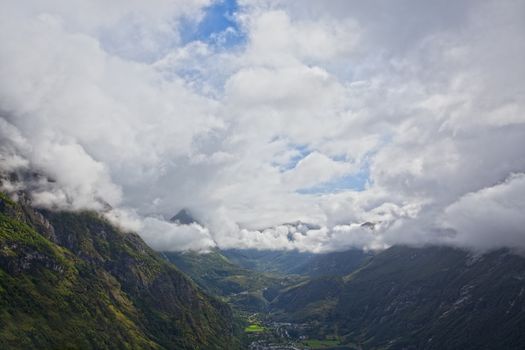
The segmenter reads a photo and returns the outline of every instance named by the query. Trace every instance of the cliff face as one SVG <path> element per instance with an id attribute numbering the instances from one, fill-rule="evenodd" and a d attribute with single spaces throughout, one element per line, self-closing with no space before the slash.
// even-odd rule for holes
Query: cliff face
<path id="1" fill-rule="evenodd" d="M 204 293 L 175 267 L 164 260 L 144 243 L 136 234 L 123 232 L 93 212 L 61 212 L 39 211 L 24 203 L 16 203 L 1 193 L 0 202 L 0 342 L 11 349 L 43 348 L 54 349 L 235 349 L 232 314 L 228 306 Z"/>

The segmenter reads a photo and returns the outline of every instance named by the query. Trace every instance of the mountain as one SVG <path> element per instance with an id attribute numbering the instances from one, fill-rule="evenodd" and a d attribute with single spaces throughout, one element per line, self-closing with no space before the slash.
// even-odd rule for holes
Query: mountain
<path id="1" fill-rule="evenodd" d="M 299 277 L 291 276 L 282 276 L 245 269 L 233 263 L 218 249 L 214 249 L 209 252 L 162 252 L 165 257 L 193 279 L 201 287 L 211 293 L 222 297 L 239 310 L 253 312 L 265 311 L 270 303 L 278 294 L 280 290 L 304 280 Z"/>
<path id="2" fill-rule="evenodd" d="M 372 254 L 357 250 L 319 254 L 305 253 L 294 251 L 265 251 L 236 249 L 228 250 L 213 249 L 209 252 L 161 252 L 165 257 L 193 279 L 200 286 L 212 294 L 221 296 L 231 304 L 241 310 L 247 311 L 258 312 L 266 311 L 270 302 L 283 290 L 295 284 L 306 281 L 308 277 L 331 276 L 344 276 L 359 268 L 371 258 Z"/>
<path id="3" fill-rule="evenodd" d="M 365 266 L 344 277 L 325 277 L 314 279 L 283 291 L 272 305 L 274 316 L 296 322 L 310 322 L 318 325 L 312 332 L 319 336 L 336 334 L 347 343 L 359 344 L 362 349 L 522 349 L 525 342 L 525 258 L 505 250 L 494 251 L 480 256 L 475 256 L 461 250 L 442 247 L 411 248 L 406 247 L 393 247 L 373 257 Z"/>
<path id="4" fill-rule="evenodd" d="M 3 348 L 16 349 L 236 349 L 232 313 L 230 307 L 204 292 L 174 266 L 148 247 L 138 235 L 119 230 L 95 212 L 60 212 L 36 210 L 23 197 L 16 203 L 3 194 L 0 194 L 0 342 Z"/>
<path id="5" fill-rule="evenodd" d="M 179 212 L 170 219 L 170 222 L 176 223 L 182 225 L 183 225 L 200 224 L 191 214 L 187 209 L 181 209 Z"/>
<path id="6" fill-rule="evenodd" d="M 358 249 L 352 249 L 340 252 L 333 252 L 316 254 L 307 252 L 291 251 L 279 251 L 248 249 L 229 249 L 222 251 L 222 254 L 232 262 L 247 269 L 263 272 L 269 272 L 284 275 L 288 275 L 293 274 L 314 277 L 325 276 L 343 276 L 348 274 L 359 268 L 371 258 L 374 254 Z"/>
<path id="7" fill-rule="evenodd" d="M 312 339 L 305 348 L 319 340 L 343 348 L 372 349 L 522 349 L 525 342 L 525 257 L 504 249 L 477 255 L 453 248 L 441 247 L 416 248 L 397 246 L 375 254 L 354 250 L 321 254 L 249 250 L 226 250 L 214 249 L 207 253 L 187 252 L 154 253 L 136 234 L 122 231 L 94 212 L 66 212 L 34 209 L 22 193 L 17 203 L 0 192 L 0 344 L 7 349 L 168 349 L 232 350 L 241 348 L 239 338 L 254 344 L 279 341 L 283 344 L 297 344 L 298 339 Z M 241 311 L 249 323 L 262 324 L 263 333 L 237 337 L 233 311 L 224 301 Z"/>

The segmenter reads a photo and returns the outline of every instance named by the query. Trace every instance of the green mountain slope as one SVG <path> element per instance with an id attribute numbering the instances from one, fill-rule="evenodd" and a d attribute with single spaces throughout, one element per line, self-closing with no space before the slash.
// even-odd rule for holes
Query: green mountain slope
<path id="1" fill-rule="evenodd" d="M 294 276 L 282 276 L 245 269 L 233 263 L 217 249 L 216 249 L 206 253 L 190 252 L 166 252 L 162 253 L 168 260 L 177 266 L 203 288 L 211 293 L 222 297 L 231 304 L 241 310 L 253 312 L 266 310 L 269 303 L 273 300 L 280 290 L 303 280 L 302 278 Z"/>
<path id="2" fill-rule="evenodd" d="M 377 255 L 366 266 L 343 278 L 315 279 L 307 283 L 290 288 L 282 293 L 272 305 L 276 314 L 300 322 L 318 322 L 323 325 L 318 331 L 327 334 L 337 334 L 348 342 L 361 344 L 363 349 L 522 349 L 525 344 L 525 258 L 502 250 L 475 257 L 463 251 L 450 248 L 437 247 L 421 248 L 393 247 Z"/>
<path id="3" fill-rule="evenodd" d="M 39 212 L 27 205 L 19 205 L 1 193 L 0 202 L 0 344 L 7 349 L 233 349 L 237 347 L 233 337 L 232 314 L 228 306 L 202 292 L 184 275 L 154 252 L 135 234 L 122 232 L 93 212 Z"/>

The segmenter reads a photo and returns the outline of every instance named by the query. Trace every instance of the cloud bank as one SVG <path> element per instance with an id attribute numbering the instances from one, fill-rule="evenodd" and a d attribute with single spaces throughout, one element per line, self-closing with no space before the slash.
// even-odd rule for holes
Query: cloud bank
<path id="1" fill-rule="evenodd" d="M 0 14 L 0 168 L 4 174 L 18 173 L 18 181 L 2 181 L 5 191 L 28 190 L 37 205 L 68 210 L 85 209 L 103 210 L 109 218 L 139 232 L 152 247 L 165 250 L 206 249 L 214 246 L 304 250 L 317 252 L 352 248 L 379 249 L 395 244 L 447 244 L 481 250 L 502 247 L 525 247 L 523 179 L 525 175 L 525 52 L 524 1 L 464 0 L 445 6 L 440 2 L 382 1 L 238 0 L 224 25 L 207 36 L 187 36 L 187 32 L 205 24 L 206 14 L 218 1 L 199 0 L 112 1 L 9 1 L 2 2 Z M 204 225 L 180 226 L 165 220 L 182 208 L 188 208 Z M 298 220 L 318 225 L 313 227 L 290 224 Z M 365 222 L 374 223 L 374 228 L 360 225 Z"/>

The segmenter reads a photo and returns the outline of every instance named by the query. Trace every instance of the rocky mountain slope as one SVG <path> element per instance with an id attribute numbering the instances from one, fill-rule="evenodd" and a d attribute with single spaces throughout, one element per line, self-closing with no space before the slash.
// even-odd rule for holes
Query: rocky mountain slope
<path id="1" fill-rule="evenodd" d="M 18 204 L 1 193 L 0 202 L 0 342 L 4 348 L 15 349 L 237 349 L 233 333 L 232 313 L 229 306 L 203 292 L 186 276 L 151 249 L 135 234 L 121 231 L 94 212 L 62 212 L 40 211 L 33 208 L 22 198 Z"/>

